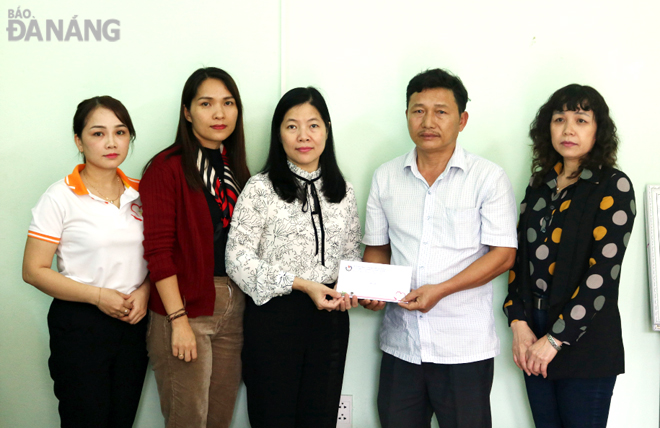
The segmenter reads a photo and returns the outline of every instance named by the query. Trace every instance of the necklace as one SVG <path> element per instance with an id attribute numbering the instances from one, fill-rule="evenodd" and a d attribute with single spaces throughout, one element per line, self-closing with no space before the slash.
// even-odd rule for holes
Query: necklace
<path id="1" fill-rule="evenodd" d="M 558 176 L 556 188 L 556 193 L 558 193 L 560 192 L 567 187 L 573 184 L 578 180 L 576 179 L 571 179 L 570 182 L 565 185 L 560 187 L 559 184 L 559 178 Z"/>
<path id="2" fill-rule="evenodd" d="M 117 196 L 113 199 L 110 198 L 106 196 L 95 187 L 88 179 L 88 183 L 87 184 L 99 194 L 102 198 L 111 203 L 115 204 L 115 200 L 116 201 L 120 198 L 122 193 L 123 193 L 123 186 L 120 187 L 122 187 L 119 191 Z M 117 180 L 121 185 L 121 179 L 120 181 L 119 176 L 115 176 Z"/>

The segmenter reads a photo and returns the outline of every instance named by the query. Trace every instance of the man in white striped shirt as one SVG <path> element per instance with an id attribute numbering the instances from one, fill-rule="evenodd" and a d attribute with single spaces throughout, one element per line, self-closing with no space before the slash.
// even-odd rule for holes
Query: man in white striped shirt
<path id="1" fill-rule="evenodd" d="M 415 145 L 412 151 L 380 166 L 374 174 L 367 206 L 364 261 L 409 266 L 413 267 L 412 290 L 399 304 L 387 305 L 380 336 L 383 353 L 378 399 L 379 416 L 383 428 L 428 428 L 434 412 L 441 428 L 479 428 L 492 427 L 489 398 L 493 376 L 493 358 L 499 354 L 499 341 L 495 333 L 492 303 L 492 280 L 513 265 L 517 244 L 515 198 L 509 181 L 502 168 L 489 161 L 467 152 L 457 142 L 457 137 L 467 124 L 467 92 L 459 78 L 443 70 L 435 69 L 418 74 L 410 81 L 407 90 L 407 117 L 409 133 Z M 370 310 L 385 309 L 385 302 L 363 300 L 361 304 Z"/>

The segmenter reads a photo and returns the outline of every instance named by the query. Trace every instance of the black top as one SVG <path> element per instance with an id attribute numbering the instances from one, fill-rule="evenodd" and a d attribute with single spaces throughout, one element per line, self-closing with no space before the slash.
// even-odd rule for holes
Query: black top
<path id="1" fill-rule="evenodd" d="M 209 191 L 205 187 L 204 192 L 209 208 L 213 224 L 214 234 L 214 257 L 215 261 L 214 276 L 227 276 L 225 265 L 225 253 L 229 228 L 223 228 L 222 217 L 222 213 L 216 201 Z M 220 150 L 212 150 L 204 148 L 205 153 L 209 158 L 211 166 L 214 168 L 219 177 L 223 177 L 224 165 Z"/>
<path id="2" fill-rule="evenodd" d="M 566 345 L 547 367 L 550 378 L 612 376 L 623 372 L 623 348 L 619 313 L 617 303 L 621 264 L 631 233 L 636 211 L 633 188 L 627 176 L 617 169 L 606 168 L 593 172 L 585 169 L 576 183 L 557 193 L 556 188 L 557 171 L 561 170 L 560 163 L 538 188 L 528 187 L 522 204 L 519 225 L 519 247 L 515 264 L 510 273 L 509 292 L 503 308 L 510 321 L 524 320 L 533 328 L 532 313 L 533 293 L 548 297 L 549 302 L 547 331 Z"/>

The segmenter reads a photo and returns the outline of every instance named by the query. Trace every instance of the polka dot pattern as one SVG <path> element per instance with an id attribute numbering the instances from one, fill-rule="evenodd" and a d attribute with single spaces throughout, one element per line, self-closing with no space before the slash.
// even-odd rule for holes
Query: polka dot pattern
<path id="1" fill-rule="evenodd" d="M 548 287 L 547 283 L 542 279 L 538 279 L 536 282 L 536 286 L 544 292 L 547 291 L 547 287 Z"/>
<path id="2" fill-rule="evenodd" d="M 624 233 L 623 242 L 624 247 L 627 247 L 631 236 L 631 233 L 629 232 L 625 234 Z"/>
<path id="3" fill-rule="evenodd" d="M 617 188 L 622 192 L 626 192 L 630 191 L 631 185 L 630 187 L 630 182 L 625 177 L 621 177 L 617 182 Z"/>
<path id="4" fill-rule="evenodd" d="M 579 286 L 578 286 L 575 291 L 573 295 L 572 294 L 571 299 L 576 299 L 574 298 L 578 295 L 580 288 Z"/>
<path id="5" fill-rule="evenodd" d="M 536 232 L 533 228 L 529 228 L 527 231 L 527 239 L 529 243 L 533 243 L 535 242 L 537 238 L 537 234 Z"/>
<path id="6" fill-rule="evenodd" d="M 621 210 L 615 212 L 612 218 L 612 222 L 616 225 L 621 226 L 625 225 L 628 217 L 625 211 Z"/>
<path id="7" fill-rule="evenodd" d="M 557 284 L 552 284 L 555 277 L 569 280 L 573 288 L 569 290 L 565 286 L 556 288 L 565 294 L 560 297 L 571 299 L 549 331 L 564 344 L 574 343 L 586 333 L 587 327 L 598 312 L 603 310 L 608 292 L 618 285 L 621 275 L 621 264 L 625 250 L 628 245 L 636 212 L 633 187 L 629 179 L 619 171 L 603 174 L 584 169 L 577 182 L 557 192 L 557 171 L 563 171 L 560 163 L 546 177 L 543 185 L 527 189 L 524 204 L 529 206 L 520 217 L 521 236 L 527 241 L 518 248 L 526 248 L 517 264 L 528 261 L 529 269 L 524 278 L 516 277 L 514 284 L 509 288 L 510 296 L 514 287 L 531 287 L 533 292 L 546 297 L 552 296 Z M 507 308 L 509 319 L 528 320 L 529 316 L 526 312 L 520 298 L 515 296 Z M 568 254 L 572 262 L 589 264 L 587 270 L 582 278 L 564 270 L 562 254 Z M 585 182 L 589 182 L 595 192 L 589 201 L 595 201 L 598 206 L 586 207 L 584 213 L 594 212 L 595 217 L 584 217 L 581 210 L 585 201 L 582 190 Z M 590 248 L 592 253 L 582 254 L 580 249 Z M 569 246 L 569 252 L 564 251 L 564 246 Z M 575 247 L 579 243 L 589 244 Z"/>
<path id="8" fill-rule="evenodd" d="M 547 245 L 542 245 L 537 249 L 536 253 L 536 257 L 540 260 L 544 260 L 548 257 L 549 253 L 549 249 L 548 249 Z"/>
<path id="9" fill-rule="evenodd" d="M 593 234 L 595 241 L 599 241 L 603 239 L 607 233 L 607 229 L 603 226 L 599 226 L 594 229 Z"/>
<path id="10" fill-rule="evenodd" d="M 616 244 L 612 243 L 611 243 L 604 246 L 602 252 L 603 256 L 607 258 L 612 258 L 616 255 L 618 250 Z"/>
<path id="11" fill-rule="evenodd" d="M 546 200 L 540 197 L 534 206 L 533 210 L 535 211 L 539 211 L 546 207 L 547 205 Z"/>
<path id="12" fill-rule="evenodd" d="M 562 229 L 560 228 L 555 228 L 552 234 L 552 241 L 555 243 L 559 243 L 561 239 Z"/>
<path id="13" fill-rule="evenodd" d="M 558 319 L 554 324 L 552 328 L 552 332 L 556 334 L 558 334 L 562 333 L 565 329 L 565 321 L 562 319 Z"/>
<path id="14" fill-rule="evenodd" d="M 555 164 L 553 168 L 556 174 L 557 175 L 558 175 L 562 172 L 563 168 L 563 164 L 560 162 L 559 162 Z"/>
<path id="15" fill-rule="evenodd" d="M 606 196 L 601 200 L 600 207 L 601 210 L 606 210 L 612 207 L 614 202 L 614 199 L 610 196 Z"/>
<path id="16" fill-rule="evenodd" d="M 601 275 L 597 274 L 591 274 L 587 279 L 586 284 L 588 287 L 592 289 L 596 289 L 600 288 L 603 284 L 603 278 Z"/>
<path id="17" fill-rule="evenodd" d="M 571 310 L 570 314 L 572 319 L 576 320 L 580 320 L 583 319 L 586 314 L 586 309 L 581 305 L 575 305 Z"/>
<path id="18" fill-rule="evenodd" d="M 581 174 L 580 177 L 581 178 L 587 180 L 593 177 L 593 173 L 592 171 L 588 169 L 584 169 Z"/>

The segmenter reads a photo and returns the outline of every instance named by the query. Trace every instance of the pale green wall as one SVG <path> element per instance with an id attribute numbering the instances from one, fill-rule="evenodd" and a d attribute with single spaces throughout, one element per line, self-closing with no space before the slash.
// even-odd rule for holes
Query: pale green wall
<path id="1" fill-rule="evenodd" d="M 181 88 L 188 75 L 197 67 L 212 65 L 227 69 L 237 80 L 244 102 L 250 166 L 255 173 L 265 158 L 270 117 L 281 90 L 302 85 L 317 85 L 326 96 L 332 116 L 340 165 L 348 179 L 355 185 L 362 220 L 372 172 L 380 164 L 412 148 L 405 126 L 405 85 L 414 74 L 428 67 L 447 67 L 461 76 L 470 93 L 469 124 L 458 140 L 468 149 L 504 166 L 520 201 L 529 175 L 529 142 L 525 133 L 536 110 L 555 89 L 572 82 L 589 84 L 600 90 L 609 103 L 622 140 L 619 163 L 635 184 L 639 213 L 622 274 L 620 300 L 628 372 L 616 382 L 609 427 L 657 427 L 660 373 L 660 337 L 651 331 L 647 285 L 643 200 L 645 184 L 659 183 L 660 148 L 653 133 L 657 112 L 660 38 L 656 20 L 660 8 L 642 0 L 562 2 L 521 1 L 336 1 L 315 3 L 308 0 L 255 1 L 125 1 L 101 2 L 36 0 L 25 5 L 39 21 L 58 19 L 120 19 L 121 37 L 118 42 L 7 42 L 7 32 L 0 32 L 0 178 L 4 184 L 0 193 L 0 303 L 0 427 L 58 427 L 57 407 L 46 363 L 49 353 L 45 316 L 51 299 L 21 281 L 20 264 L 32 205 L 49 185 L 69 173 L 78 161 L 69 125 L 77 102 L 92 95 L 109 94 L 123 101 L 131 112 L 138 135 L 133 153 L 123 166 L 128 175 L 137 176 L 147 159 L 173 139 Z M 378 427 L 375 400 L 379 362 L 377 335 L 380 315 L 357 309 L 351 312 L 352 329 L 344 388 L 354 399 L 354 427 Z M 505 294 L 504 276 L 495 280 L 495 315 L 503 353 L 496 361 L 492 399 L 494 427 L 523 428 L 532 426 L 522 380 L 511 359 L 511 338 L 499 305 Z M 136 425 L 141 428 L 162 426 L 153 375 L 149 372 Z M 233 427 L 248 427 L 244 392 L 237 403 Z M 19 4 L 2 0 L 1 17 Z"/>

